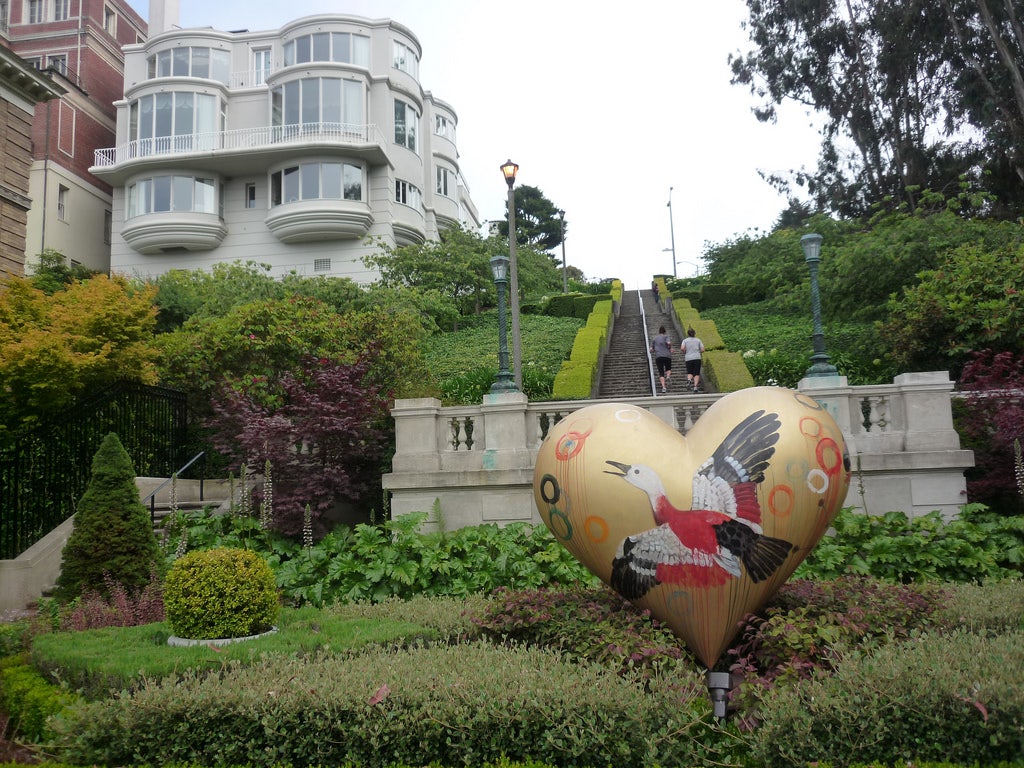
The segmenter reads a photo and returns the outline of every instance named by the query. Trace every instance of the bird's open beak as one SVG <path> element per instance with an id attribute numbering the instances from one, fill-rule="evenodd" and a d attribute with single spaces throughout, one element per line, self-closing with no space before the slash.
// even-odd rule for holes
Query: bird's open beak
<path id="1" fill-rule="evenodd" d="M 621 463 L 620 462 L 608 460 L 606 463 L 616 468 L 619 472 L 614 472 L 606 470 L 603 472 L 619 477 L 626 477 L 627 473 L 630 468 L 630 465 Z"/>

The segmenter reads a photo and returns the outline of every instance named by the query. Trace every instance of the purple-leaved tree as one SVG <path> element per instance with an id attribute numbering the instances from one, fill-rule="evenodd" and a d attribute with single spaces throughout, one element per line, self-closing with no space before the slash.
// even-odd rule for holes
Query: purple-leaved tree
<path id="1" fill-rule="evenodd" d="M 243 392 L 225 386 L 213 402 L 214 415 L 209 421 L 215 447 L 225 455 L 234 457 L 231 466 L 237 472 L 243 463 L 255 472 L 262 472 L 266 461 L 271 462 L 273 479 L 273 529 L 296 538 L 301 535 L 307 503 L 311 507 L 314 532 L 318 538 L 327 530 L 322 515 L 335 504 L 346 503 L 361 507 L 374 498 L 371 494 L 379 489 L 382 459 L 387 442 L 386 420 L 390 395 L 369 377 L 368 355 L 349 365 L 324 358 L 305 357 L 298 371 L 285 372 L 280 381 L 282 396 L 273 407 Z M 257 487 L 254 507 L 258 507 L 262 489 Z"/>

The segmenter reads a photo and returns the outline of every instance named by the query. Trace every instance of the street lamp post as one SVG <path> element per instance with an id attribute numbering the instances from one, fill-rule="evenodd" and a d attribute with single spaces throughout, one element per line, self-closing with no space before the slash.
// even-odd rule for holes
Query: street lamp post
<path id="1" fill-rule="evenodd" d="M 515 206 L 514 183 L 519 166 L 509 159 L 500 167 L 508 187 L 507 200 L 507 210 L 509 239 L 511 323 L 513 350 L 513 372 L 516 389 L 522 390 L 522 370 L 519 310 L 518 272 L 516 250 Z"/>
<path id="2" fill-rule="evenodd" d="M 562 253 L 562 266 L 563 288 L 563 294 L 567 294 L 567 266 L 565 252 L 564 227 L 564 217 L 565 213 L 563 209 L 558 209 L 557 213 L 559 217 L 560 225 L 560 237 Z"/>
<path id="3" fill-rule="evenodd" d="M 820 249 L 823 238 L 820 234 L 812 233 L 801 236 L 801 244 L 810 273 L 811 283 L 811 297 L 814 328 L 813 337 L 813 353 L 811 357 L 812 364 L 805 373 L 806 377 L 833 376 L 838 374 L 837 369 L 830 363 L 830 359 L 825 350 L 824 337 L 821 318 L 820 297 L 818 283 L 818 268 L 820 261 Z"/>
<path id="4" fill-rule="evenodd" d="M 676 255 L 674 239 L 674 223 L 672 211 L 672 205 L 671 196 L 673 188 L 670 185 L 669 193 L 669 197 L 667 205 L 669 209 L 671 246 L 673 269 L 673 277 L 677 277 L 677 270 Z"/>
<path id="5" fill-rule="evenodd" d="M 510 259 L 502 254 L 491 257 L 489 261 L 495 285 L 497 289 L 498 303 L 499 338 L 499 370 L 495 381 L 492 385 L 490 390 L 492 394 L 497 394 L 516 391 L 517 387 L 508 366 L 507 324 L 506 319 L 506 289 L 508 285 L 508 276 Z"/>

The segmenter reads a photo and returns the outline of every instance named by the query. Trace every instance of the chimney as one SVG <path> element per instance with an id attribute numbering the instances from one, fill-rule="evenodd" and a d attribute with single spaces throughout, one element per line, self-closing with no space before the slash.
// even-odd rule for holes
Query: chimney
<path id="1" fill-rule="evenodd" d="M 148 35 L 152 37 L 175 28 L 180 28 L 180 0 L 150 0 L 150 15 L 148 27 Z"/>

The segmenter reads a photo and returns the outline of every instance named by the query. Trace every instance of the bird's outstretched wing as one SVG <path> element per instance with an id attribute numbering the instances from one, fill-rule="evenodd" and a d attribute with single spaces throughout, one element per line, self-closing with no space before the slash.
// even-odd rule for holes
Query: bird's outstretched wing
<path id="1" fill-rule="evenodd" d="M 612 564 L 611 587 L 628 600 L 640 599 L 651 589 L 661 583 L 681 584 L 691 586 L 709 586 L 724 583 L 731 577 L 739 577 L 741 573 L 739 560 L 730 552 L 708 553 L 687 547 L 667 523 L 653 529 L 625 538 L 620 545 Z"/>
<path id="2" fill-rule="evenodd" d="M 718 511 L 759 526 L 761 521 L 761 510 L 756 498 L 756 484 L 762 482 L 779 437 L 780 420 L 777 414 L 759 410 L 749 415 L 731 431 L 713 453 L 698 469 L 694 475 L 692 508 Z"/>
<path id="3" fill-rule="evenodd" d="M 721 549 L 729 551 L 740 559 L 752 581 L 756 583 L 768 579 L 783 563 L 790 553 L 798 549 L 795 545 L 782 539 L 765 536 L 754 531 L 748 526 L 737 520 L 729 520 L 719 524 L 715 528 L 716 539 Z"/>

